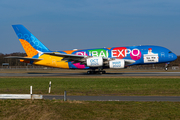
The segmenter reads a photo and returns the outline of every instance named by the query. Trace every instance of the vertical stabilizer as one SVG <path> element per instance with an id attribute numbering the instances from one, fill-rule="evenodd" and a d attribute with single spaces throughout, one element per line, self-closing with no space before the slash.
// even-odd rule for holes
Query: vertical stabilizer
<path id="1" fill-rule="evenodd" d="M 50 50 L 45 46 L 32 34 L 22 25 L 12 25 L 12 26 L 18 37 L 28 57 L 32 57 L 37 55 L 39 53 L 45 52 L 49 52 Z"/>

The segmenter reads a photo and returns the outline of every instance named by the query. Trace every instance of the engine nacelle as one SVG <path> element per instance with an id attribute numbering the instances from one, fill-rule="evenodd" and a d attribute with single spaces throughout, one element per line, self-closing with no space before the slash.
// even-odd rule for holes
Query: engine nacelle
<path id="1" fill-rule="evenodd" d="M 86 61 L 88 67 L 98 67 L 103 66 L 103 58 L 101 57 L 91 57 L 93 58 L 88 58 Z"/>
<path id="2" fill-rule="evenodd" d="M 109 62 L 109 67 L 112 68 L 125 68 L 125 61 L 123 60 L 112 60 L 110 61 Z"/>

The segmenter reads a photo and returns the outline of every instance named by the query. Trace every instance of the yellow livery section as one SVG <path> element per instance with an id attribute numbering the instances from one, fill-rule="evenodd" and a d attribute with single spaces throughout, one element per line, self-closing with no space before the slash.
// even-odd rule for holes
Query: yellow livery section
<path id="1" fill-rule="evenodd" d="M 33 64 L 38 65 L 46 66 L 60 68 L 68 69 L 69 67 L 68 62 L 67 62 L 63 60 L 62 61 L 63 57 L 52 56 L 50 55 L 44 54 L 39 57 L 41 59 L 44 59 L 39 61 L 34 61 Z"/>

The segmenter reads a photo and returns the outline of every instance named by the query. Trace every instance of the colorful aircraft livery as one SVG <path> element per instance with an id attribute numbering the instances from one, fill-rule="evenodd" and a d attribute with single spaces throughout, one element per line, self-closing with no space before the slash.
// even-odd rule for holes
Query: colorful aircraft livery
<path id="1" fill-rule="evenodd" d="M 168 63 L 177 59 L 176 55 L 166 48 L 158 46 L 147 45 L 145 46 L 140 46 L 118 47 L 103 48 L 93 49 L 84 49 L 78 50 L 78 49 L 66 51 L 52 51 L 50 50 L 44 45 L 32 34 L 22 25 L 12 25 L 28 57 L 11 56 L 7 58 L 13 58 L 20 59 L 21 62 L 32 63 L 30 64 L 40 65 L 59 68 L 72 69 L 90 69 L 93 71 L 96 69 L 103 70 L 103 69 L 112 68 L 116 69 L 117 68 L 126 68 L 127 66 L 138 65 L 147 64 L 164 63 Z M 88 71 L 88 73 L 93 73 L 90 71 Z"/>

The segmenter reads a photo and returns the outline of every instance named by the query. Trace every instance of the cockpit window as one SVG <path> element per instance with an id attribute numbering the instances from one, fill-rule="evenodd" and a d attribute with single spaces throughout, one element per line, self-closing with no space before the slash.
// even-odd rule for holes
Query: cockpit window
<path id="1" fill-rule="evenodd" d="M 170 50 L 168 53 L 172 53 Z"/>

